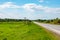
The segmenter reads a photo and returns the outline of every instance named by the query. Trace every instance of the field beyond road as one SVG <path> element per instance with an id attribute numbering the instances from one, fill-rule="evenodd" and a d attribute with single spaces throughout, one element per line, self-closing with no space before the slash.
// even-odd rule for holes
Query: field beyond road
<path id="1" fill-rule="evenodd" d="M 56 36 L 50 32 L 46 30 L 40 26 L 40 27 L 37 25 L 33 23 L 29 24 L 25 24 L 24 22 L 4 22 L 0 23 L 0 40 L 58 40 Z"/>

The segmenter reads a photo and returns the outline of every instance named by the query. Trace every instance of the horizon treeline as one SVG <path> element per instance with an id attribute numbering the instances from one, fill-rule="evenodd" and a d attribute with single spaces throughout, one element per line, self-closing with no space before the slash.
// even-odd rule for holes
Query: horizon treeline
<path id="1" fill-rule="evenodd" d="M 45 19 L 43 20 L 41 19 L 36 20 L 34 21 L 46 23 L 56 24 L 60 24 L 60 19 L 58 18 L 54 18 L 56 19 L 51 19 L 47 20 Z"/>
<path id="2" fill-rule="evenodd" d="M 41 19 L 32 20 L 26 19 L 12 19 L 6 18 L 4 19 L 0 18 L 0 22 L 14 22 L 25 21 L 34 21 L 46 23 L 58 24 L 60 24 L 60 19 L 58 18 L 52 19 L 48 19 L 50 20 L 44 19 L 45 20 Z"/>
<path id="3" fill-rule="evenodd" d="M 32 21 L 28 19 L 12 19 L 6 18 L 4 19 L 0 18 L 0 22 L 14 22 L 25 21 Z"/>
<path id="4" fill-rule="evenodd" d="M 4 19 L 0 18 L 0 22 L 17 22 L 25 20 L 23 19 L 12 19 L 6 18 Z"/>

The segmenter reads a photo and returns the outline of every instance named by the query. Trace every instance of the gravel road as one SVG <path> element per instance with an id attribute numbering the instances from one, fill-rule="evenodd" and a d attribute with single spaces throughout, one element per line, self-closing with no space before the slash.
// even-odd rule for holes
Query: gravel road
<path id="1" fill-rule="evenodd" d="M 58 25 L 48 24 L 36 22 L 34 22 L 34 23 L 43 27 L 53 32 L 55 32 L 55 33 L 60 35 L 60 25 Z"/>

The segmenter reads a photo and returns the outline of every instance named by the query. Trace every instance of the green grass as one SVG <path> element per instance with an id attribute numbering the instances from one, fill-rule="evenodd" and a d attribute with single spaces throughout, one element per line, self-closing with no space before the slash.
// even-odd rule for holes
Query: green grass
<path id="1" fill-rule="evenodd" d="M 52 34 L 44 29 L 45 28 L 40 27 L 37 25 L 33 23 L 28 25 L 26 24 L 23 23 L 25 22 L 12 22 L 8 23 L 6 22 L 2 22 L 4 23 L 0 23 L 0 40 L 57 40 L 57 38 Z"/>

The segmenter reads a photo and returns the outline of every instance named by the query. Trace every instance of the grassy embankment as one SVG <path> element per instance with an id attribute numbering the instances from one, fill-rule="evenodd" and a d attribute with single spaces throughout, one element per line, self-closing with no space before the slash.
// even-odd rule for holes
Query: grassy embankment
<path id="1" fill-rule="evenodd" d="M 43 28 L 38 26 L 39 25 L 37 25 L 33 23 L 26 25 L 28 24 L 24 24 L 24 22 L 12 22 L 8 23 L 6 22 L 2 22 L 4 23 L 0 23 L 0 40 L 56 40 L 58 39 L 54 36 L 56 35 L 54 35 Z"/>

